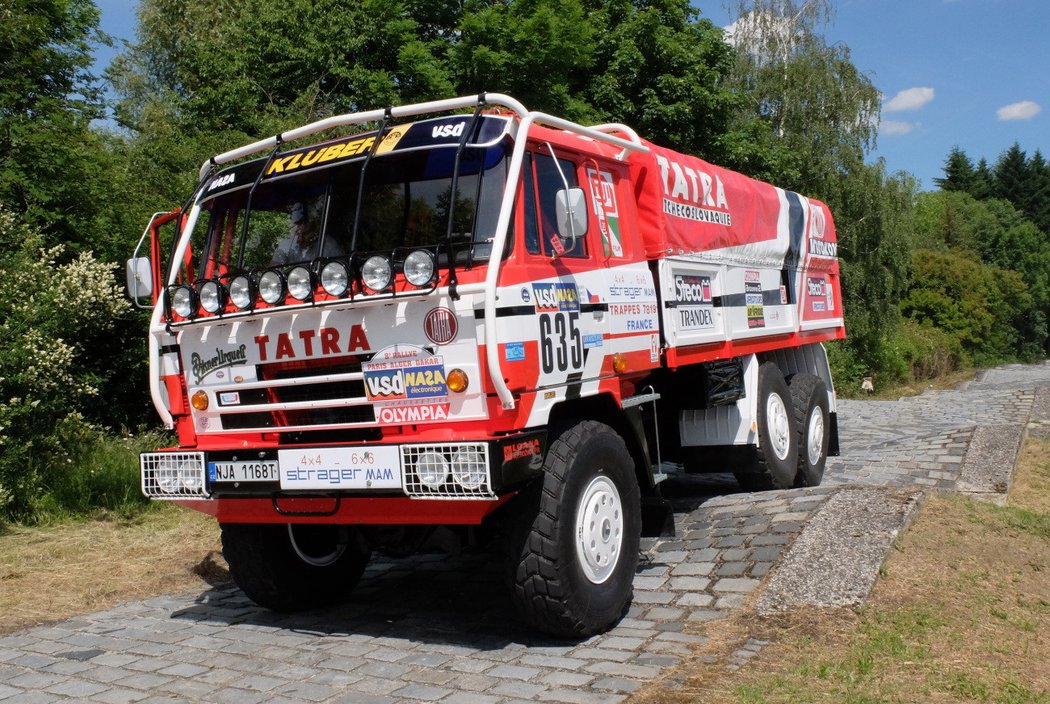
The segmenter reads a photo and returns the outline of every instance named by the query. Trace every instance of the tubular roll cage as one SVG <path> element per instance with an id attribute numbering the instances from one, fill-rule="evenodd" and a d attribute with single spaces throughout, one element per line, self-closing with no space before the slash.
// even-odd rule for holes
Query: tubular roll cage
<path id="1" fill-rule="evenodd" d="M 263 151 L 276 152 L 283 144 L 335 128 L 378 121 L 387 126 L 391 119 L 468 109 L 480 110 L 483 106 L 498 106 L 509 110 L 518 118 L 511 132 L 514 144 L 507 181 L 491 246 L 492 253 L 503 253 L 510 224 L 529 130 L 535 124 L 556 128 L 621 148 L 616 158 L 623 161 L 629 152 L 648 153 L 648 148 L 633 129 L 623 124 L 611 123 L 588 127 L 541 112 L 529 111 L 517 100 L 502 93 L 481 94 L 334 116 L 216 155 L 202 164 L 191 210 L 182 224 L 179 242 L 172 261 L 183 261 L 200 209 L 196 196 L 214 168 Z M 490 259 L 484 282 L 480 283 L 445 286 L 437 289 L 436 294 L 455 298 L 467 294 L 483 293 L 486 357 L 490 380 L 504 409 L 513 410 L 517 405 L 503 377 L 498 351 L 495 302 L 502 257 Z M 160 375 L 159 344 L 157 334 L 150 334 L 151 373 L 150 378 L 151 393 L 158 411 L 166 410 L 166 404 L 157 402 L 163 398 Z M 151 324 L 154 333 L 165 329 L 162 317 L 164 302 L 162 298 L 154 308 Z M 167 427 L 172 428 L 173 420 L 168 412 L 162 412 L 162 419 Z M 177 266 L 169 271 L 167 286 L 175 283 Z M 456 159 L 467 145 L 465 138 L 460 143 Z M 373 304 L 388 303 L 385 297 L 377 297 Z M 358 299 L 356 305 L 369 305 L 369 301 Z M 434 295 L 433 289 L 421 295 Z M 378 134 L 377 144 L 383 137 Z"/>

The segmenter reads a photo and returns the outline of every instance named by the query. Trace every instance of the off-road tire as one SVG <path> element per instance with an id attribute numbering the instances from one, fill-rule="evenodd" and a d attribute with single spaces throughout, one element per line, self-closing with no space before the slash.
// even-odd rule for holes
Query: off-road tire
<path id="1" fill-rule="evenodd" d="M 824 472 L 828 454 L 830 424 L 826 385 L 819 377 L 806 373 L 798 373 L 788 379 L 796 428 L 798 435 L 798 460 L 795 487 L 818 486 L 821 482 Z"/>
<path id="2" fill-rule="evenodd" d="M 346 526 L 267 524 L 222 524 L 221 529 L 223 553 L 235 582 L 253 602 L 271 610 L 289 612 L 331 605 L 344 599 L 359 580 L 371 555 L 357 538 L 355 529 Z M 292 543 L 293 530 L 297 541 Z"/>
<path id="3" fill-rule="evenodd" d="M 734 475 L 745 490 L 754 491 L 792 488 L 798 469 L 798 438 L 790 392 L 785 378 L 775 363 L 767 362 L 760 365 L 758 375 L 757 423 L 759 438 L 753 462 L 738 466 L 734 470 Z"/>
<path id="4" fill-rule="evenodd" d="M 514 599 L 524 619 L 532 628 L 556 637 L 575 639 L 607 630 L 625 614 L 632 598 L 633 581 L 637 567 L 641 525 L 639 489 L 632 461 L 622 438 L 605 424 L 585 420 L 572 427 L 552 443 L 545 460 L 544 475 L 516 497 L 508 539 L 510 551 L 508 568 Z"/>

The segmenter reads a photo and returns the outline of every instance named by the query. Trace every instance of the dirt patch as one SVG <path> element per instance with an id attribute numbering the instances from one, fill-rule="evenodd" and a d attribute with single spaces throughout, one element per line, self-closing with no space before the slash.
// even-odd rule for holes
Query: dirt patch
<path id="1" fill-rule="evenodd" d="M 41 623 L 108 608 L 120 602 L 161 594 L 200 588 L 229 579 L 221 557 L 218 526 L 211 517 L 174 507 L 162 507 L 131 522 L 95 521 L 46 527 L 12 527 L 0 537 L 0 634 Z"/>

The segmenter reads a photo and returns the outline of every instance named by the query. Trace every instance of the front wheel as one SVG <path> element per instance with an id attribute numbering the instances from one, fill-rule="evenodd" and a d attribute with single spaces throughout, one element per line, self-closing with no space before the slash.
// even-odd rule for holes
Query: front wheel
<path id="1" fill-rule="evenodd" d="M 347 526 L 292 524 L 222 524 L 221 529 L 223 553 L 235 582 L 250 599 L 261 606 L 278 611 L 294 611 L 330 605 L 343 599 L 359 580 L 371 555 L 357 538 L 356 530 Z"/>
<path id="2" fill-rule="evenodd" d="M 629 606 L 637 563 L 641 528 L 639 489 L 632 462 L 622 438 L 607 425 L 584 420 L 553 442 L 546 458 L 543 479 L 518 496 L 519 530 L 512 534 L 510 573 L 515 599 L 526 620 L 533 628 L 558 637 L 576 638 L 602 632 L 621 618 Z"/>

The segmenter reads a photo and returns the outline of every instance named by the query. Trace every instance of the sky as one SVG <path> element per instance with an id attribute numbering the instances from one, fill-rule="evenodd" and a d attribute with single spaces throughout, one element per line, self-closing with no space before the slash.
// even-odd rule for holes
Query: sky
<path id="1" fill-rule="evenodd" d="M 906 171 L 919 179 L 923 189 L 935 189 L 934 178 L 942 177 L 945 160 L 953 147 L 959 147 L 976 163 L 982 156 L 993 166 L 1000 155 L 1016 141 L 1030 157 L 1037 150 L 1050 157 L 1050 0 L 832 0 L 835 10 L 831 22 L 820 30 L 830 44 L 841 42 L 850 48 L 853 62 L 883 94 L 882 117 L 877 144 L 868 160 L 884 158 L 888 172 Z M 136 18 L 131 0 L 95 0 L 102 12 L 101 27 L 106 32 L 121 39 L 134 39 Z M 737 18 L 725 6 L 737 6 L 733 0 L 691 0 L 704 17 L 725 28 Z M 113 50 L 98 51 L 97 69 L 104 68 L 112 58 Z"/>

